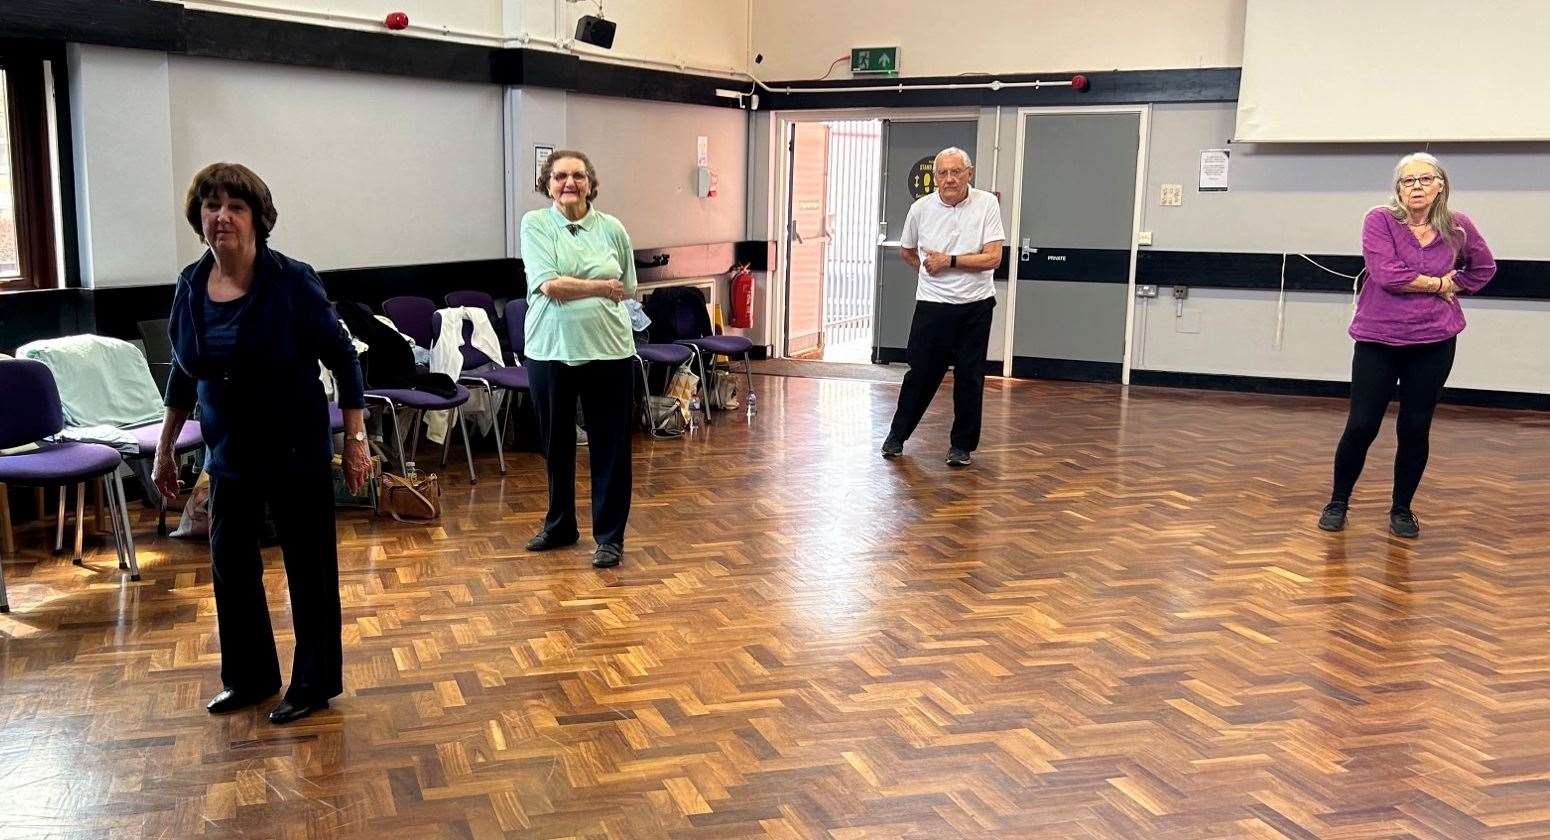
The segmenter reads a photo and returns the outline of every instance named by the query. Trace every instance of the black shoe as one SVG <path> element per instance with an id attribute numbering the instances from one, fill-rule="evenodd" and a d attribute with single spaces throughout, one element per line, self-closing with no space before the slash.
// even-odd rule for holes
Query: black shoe
<path id="1" fill-rule="evenodd" d="M 526 550 L 537 552 L 575 545 L 579 539 L 579 534 L 573 534 L 566 537 L 560 537 L 547 531 L 541 531 L 528 541 L 525 546 Z"/>
<path id="2" fill-rule="evenodd" d="M 1418 537 L 1420 531 L 1418 521 L 1412 511 L 1406 508 L 1391 510 L 1389 518 L 1389 530 L 1393 535 L 1403 538 L 1412 539 Z"/>
<path id="3" fill-rule="evenodd" d="M 951 466 L 969 466 L 972 462 L 972 456 L 969 451 L 957 448 L 950 448 L 945 459 L 946 463 Z"/>
<path id="4" fill-rule="evenodd" d="M 1343 530 L 1347 521 L 1348 503 L 1331 500 L 1323 509 L 1318 521 L 1318 527 L 1324 531 L 1337 532 Z"/>
<path id="5" fill-rule="evenodd" d="M 602 544 L 597 547 L 592 563 L 595 568 L 611 568 L 619 565 L 622 557 L 622 546 L 610 544 Z"/>
<path id="6" fill-rule="evenodd" d="M 883 442 L 881 449 L 881 453 L 884 458 L 892 458 L 900 456 L 903 450 L 903 442 L 894 439 L 890 437 Z"/>
<path id="7" fill-rule="evenodd" d="M 212 714 L 225 714 L 254 705 L 275 694 L 278 688 L 265 692 L 255 692 L 241 691 L 229 688 L 224 688 L 207 703 L 207 711 Z"/>
<path id="8" fill-rule="evenodd" d="M 286 698 L 269 713 L 269 719 L 272 724 L 283 725 L 308 716 L 315 712 L 329 708 L 328 700 L 319 701 L 314 703 L 296 703 Z"/>

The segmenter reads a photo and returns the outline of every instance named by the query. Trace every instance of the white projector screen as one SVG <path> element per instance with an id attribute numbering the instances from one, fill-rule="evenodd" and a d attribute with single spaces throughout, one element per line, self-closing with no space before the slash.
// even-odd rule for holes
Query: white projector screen
<path id="1" fill-rule="evenodd" d="M 1287 142 L 1550 141 L 1550 0 L 1247 0 L 1242 78 L 1234 139 L 1240 142 Z"/>

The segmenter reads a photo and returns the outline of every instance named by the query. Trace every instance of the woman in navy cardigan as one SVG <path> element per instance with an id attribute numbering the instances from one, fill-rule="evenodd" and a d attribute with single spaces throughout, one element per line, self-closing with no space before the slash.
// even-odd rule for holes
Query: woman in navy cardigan
<path id="1" fill-rule="evenodd" d="M 210 249 L 179 276 L 168 326 L 175 362 L 167 388 L 166 412 L 152 478 L 169 499 L 177 495 L 178 483 L 172 444 L 197 401 L 211 478 L 210 543 L 224 687 L 206 706 L 214 714 L 254 705 L 280 690 L 281 676 L 263 585 L 260 533 L 266 502 L 274 514 L 281 541 L 295 626 L 296 645 L 290 688 L 269 716 L 273 723 L 287 723 L 328 707 L 329 699 L 342 693 L 342 638 L 328 404 L 319 379 L 319 361 L 335 373 L 345 424 L 344 474 L 352 493 L 364 485 L 369 458 L 364 427 L 363 379 L 353 345 L 339 324 L 312 267 L 267 248 L 266 240 L 278 217 L 268 187 L 251 170 L 239 164 L 215 163 L 196 174 L 186 196 L 185 217 Z"/>

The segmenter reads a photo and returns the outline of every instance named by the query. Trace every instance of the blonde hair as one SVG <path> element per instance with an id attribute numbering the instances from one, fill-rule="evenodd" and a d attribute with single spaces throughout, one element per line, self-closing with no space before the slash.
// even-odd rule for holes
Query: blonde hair
<path id="1" fill-rule="evenodd" d="M 1441 179 L 1441 189 L 1429 208 L 1427 222 L 1440 235 L 1455 253 L 1464 245 L 1465 233 L 1448 207 L 1450 180 L 1445 169 L 1436 157 L 1426 152 L 1416 152 L 1403 156 L 1394 168 L 1394 192 L 1386 206 L 1396 220 L 1405 221 L 1409 219 L 1409 212 L 1401 198 L 1399 182 L 1403 168 L 1414 163 L 1421 163 L 1431 166 Z"/>

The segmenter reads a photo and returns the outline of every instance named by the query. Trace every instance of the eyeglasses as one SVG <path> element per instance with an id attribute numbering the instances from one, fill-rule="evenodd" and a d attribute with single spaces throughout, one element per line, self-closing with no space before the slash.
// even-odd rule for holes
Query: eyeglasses
<path id="1" fill-rule="evenodd" d="M 552 172 L 551 179 L 557 182 L 563 182 L 567 180 L 572 180 L 578 182 L 583 182 L 589 180 L 587 174 L 583 172 L 566 173 L 564 172 Z"/>
<path id="2" fill-rule="evenodd" d="M 967 170 L 958 168 L 952 169 L 940 169 L 935 171 L 938 178 L 947 177 L 960 178 L 966 175 Z"/>
<path id="3" fill-rule="evenodd" d="M 1407 188 L 1412 188 L 1418 185 L 1425 187 L 1430 187 L 1435 183 L 1440 183 L 1444 180 L 1439 176 L 1429 175 L 1423 176 L 1412 176 L 1400 178 L 1397 183 L 1402 187 Z"/>

